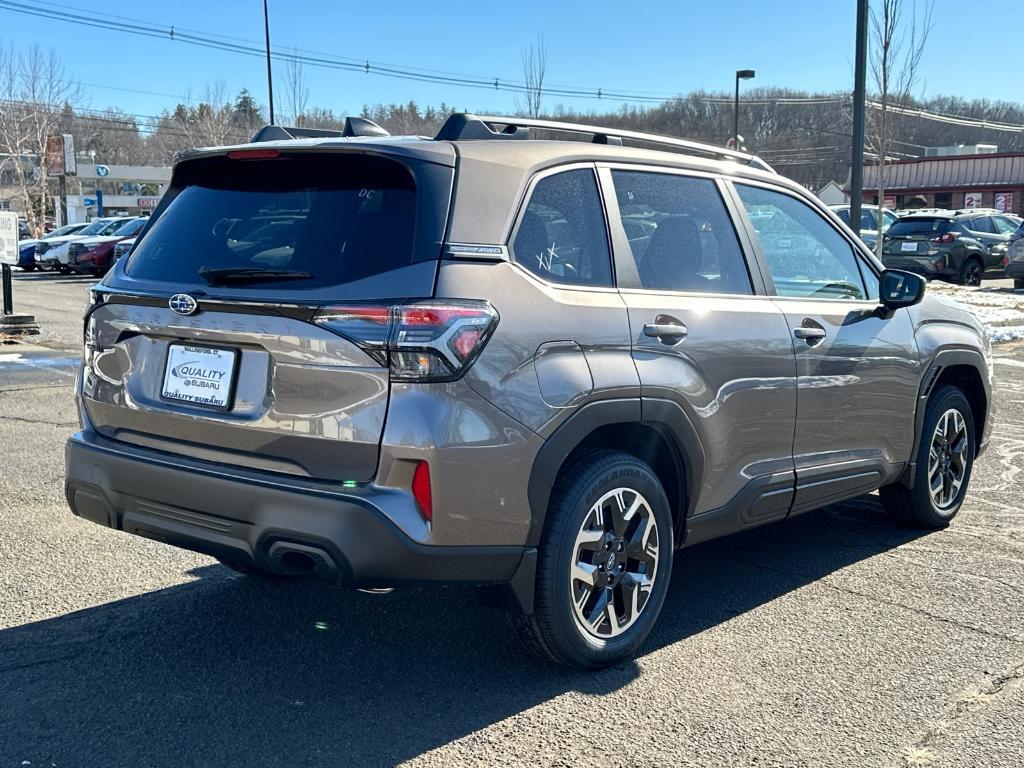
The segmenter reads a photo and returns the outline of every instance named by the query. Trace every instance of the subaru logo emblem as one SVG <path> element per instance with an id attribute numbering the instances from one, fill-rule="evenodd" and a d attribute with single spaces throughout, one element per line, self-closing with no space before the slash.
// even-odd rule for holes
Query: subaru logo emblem
<path id="1" fill-rule="evenodd" d="M 193 315 L 199 307 L 197 302 L 191 295 L 178 293 L 171 297 L 168 302 L 169 308 L 179 315 Z"/>

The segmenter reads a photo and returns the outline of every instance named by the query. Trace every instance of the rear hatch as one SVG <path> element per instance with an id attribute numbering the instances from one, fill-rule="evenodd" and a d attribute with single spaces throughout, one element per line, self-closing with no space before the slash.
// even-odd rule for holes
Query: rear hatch
<path id="1" fill-rule="evenodd" d="M 885 235 L 883 254 L 887 257 L 886 262 L 902 258 L 926 256 L 938 245 L 955 240 L 955 233 L 950 232 L 954 223 L 952 219 L 941 217 L 927 217 L 920 216 L 904 218 L 894 222 Z"/>
<path id="2" fill-rule="evenodd" d="M 452 185 L 453 167 L 445 163 L 355 148 L 314 151 L 245 150 L 187 160 L 177 165 L 169 191 L 129 257 L 122 260 L 95 291 L 86 329 L 86 362 L 82 383 L 83 407 L 93 427 L 106 437 L 164 451 L 227 464 L 319 479 L 364 481 L 374 477 L 388 403 L 390 371 L 378 356 L 314 319 L 323 307 L 432 296 Z"/>

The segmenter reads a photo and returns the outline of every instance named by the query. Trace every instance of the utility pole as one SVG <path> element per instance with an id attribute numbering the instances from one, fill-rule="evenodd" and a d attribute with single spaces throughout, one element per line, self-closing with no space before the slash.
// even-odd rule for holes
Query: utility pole
<path id="1" fill-rule="evenodd" d="M 269 27 L 268 0 L 264 0 L 265 35 L 266 45 L 267 74 L 268 86 L 269 110 L 269 120 L 271 125 L 275 124 L 273 95 L 272 76 L 271 53 Z"/>
<path id="2" fill-rule="evenodd" d="M 868 40 L 869 0 L 857 0 L 855 59 L 855 73 L 853 99 L 853 130 L 851 160 L 849 225 L 858 236 L 861 228 L 861 214 L 863 198 L 863 175 L 865 128 L 865 109 L 867 46 Z"/>

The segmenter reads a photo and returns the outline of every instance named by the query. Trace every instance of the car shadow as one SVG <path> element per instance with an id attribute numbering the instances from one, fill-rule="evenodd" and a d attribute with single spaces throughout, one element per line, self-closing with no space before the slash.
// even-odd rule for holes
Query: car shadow
<path id="1" fill-rule="evenodd" d="M 653 650 L 677 643 L 860 560 L 894 548 L 916 536 L 883 520 L 877 497 L 866 497 L 827 510 L 679 552 L 665 609 L 640 658 L 597 673 L 558 669 L 532 660 L 520 652 L 500 612 L 478 607 L 472 589 L 451 587 L 409 587 L 384 596 L 345 591 L 313 582 L 265 580 L 235 575 L 217 564 L 196 569 L 195 581 L 0 632 L 0 759 L 38 765 L 103 764 L 252 766 L 257 765 L 389 765 L 417 756 L 570 691 L 597 697 L 656 671 L 642 661 Z"/>

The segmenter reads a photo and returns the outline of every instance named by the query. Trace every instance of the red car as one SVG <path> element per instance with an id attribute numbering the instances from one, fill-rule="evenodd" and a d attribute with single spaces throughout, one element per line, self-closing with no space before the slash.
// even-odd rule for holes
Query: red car
<path id="1" fill-rule="evenodd" d="M 140 217 L 127 221 L 119 228 L 109 235 L 86 238 L 70 243 L 68 255 L 68 269 L 75 272 L 100 275 L 105 273 L 113 263 L 113 252 L 115 245 L 123 240 L 137 236 L 148 221 L 148 217 Z"/>

